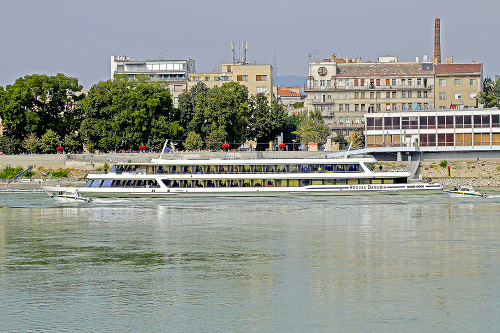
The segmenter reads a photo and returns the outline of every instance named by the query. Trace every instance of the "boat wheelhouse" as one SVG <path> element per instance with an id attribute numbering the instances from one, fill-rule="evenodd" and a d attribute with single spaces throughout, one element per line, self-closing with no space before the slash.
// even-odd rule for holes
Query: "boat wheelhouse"
<path id="1" fill-rule="evenodd" d="M 155 159 L 145 163 L 119 163 L 113 166 L 110 171 L 89 173 L 85 187 L 76 188 L 81 193 L 89 197 L 158 197 L 175 195 L 196 196 L 268 196 L 291 195 L 340 195 L 390 193 L 422 193 L 441 192 L 442 188 L 441 184 L 423 183 L 408 183 L 408 178 L 413 175 L 407 170 L 391 171 L 374 168 L 377 161 L 372 157 L 356 158 L 262 159 L 176 160 Z M 44 190 L 51 196 L 62 188 L 50 186 L 44 186 Z"/>

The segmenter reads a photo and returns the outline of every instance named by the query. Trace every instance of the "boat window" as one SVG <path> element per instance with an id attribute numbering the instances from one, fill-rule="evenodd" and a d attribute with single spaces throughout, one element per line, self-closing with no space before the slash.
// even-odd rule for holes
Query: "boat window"
<path id="1" fill-rule="evenodd" d="M 253 187 L 262 187 L 263 181 L 264 180 L 253 180 Z"/>
<path id="2" fill-rule="evenodd" d="M 323 185 L 323 180 L 321 179 L 317 180 L 312 180 L 312 185 Z"/>
<path id="3" fill-rule="evenodd" d="M 336 164 L 335 167 L 335 172 L 345 172 L 345 166 L 341 164 Z"/>
<path id="4" fill-rule="evenodd" d="M 274 173 L 276 169 L 276 166 L 274 165 L 267 165 L 266 167 L 265 165 L 266 171 L 264 172 L 269 173 Z"/>
<path id="5" fill-rule="evenodd" d="M 335 179 L 325 179 L 323 183 L 325 184 L 323 185 L 335 185 Z"/>
<path id="6" fill-rule="evenodd" d="M 351 172 L 359 172 L 359 164 L 348 164 L 347 167 L 348 171 Z"/>
<path id="7" fill-rule="evenodd" d="M 118 166 L 117 165 L 113 165 L 110 171 L 112 172 L 116 172 L 118 170 Z"/>
<path id="8" fill-rule="evenodd" d="M 91 186 L 93 182 L 94 181 L 90 179 L 88 180 L 87 181 L 85 186 L 87 187 L 91 187 Z"/>
<path id="9" fill-rule="evenodd" d="M 204 173 L 203 170 L 203 166 L 195 166 L 194 169 L 196 174 L 200 174 Z"/>
<path id="10" fill-rule="evenodd" d="M 200 188 L 204 187 L 204 181 L 202 180 L 193 180 L 193 185 L 194 187 L 198 187 Z"/>
<path id="11" fill-rule="evenodd" d="M 262 173 L 262 165 L 257 165 L 253 166 L 253 172 L 256 173 Z"/>
<path id="12" fill-rule="evenodd" d="M 394 179 L 384 179 L 384 184 L 394 184 Z"/>
<path id="13" fill-rule="evenodd" d="M 291 187 L 298 187 L 299 185 L 299 180 L 297 179 L 289 179 L 288 182 L 288 186 Z"/>
<path id="14" fill-rule="evenodd" d="M 311 171 L 310 165 L 301 165 L 300 168 L 300 172 L 303 173 L 310 173 Z"/>
<path id="15" fill-rule="evenodd" d="M 311 180 L 309 179 L 301 179 L 300 182 L 300 186 L 306 186 L 311 185 Z"/>
<path id="16" fill-rule="evenodd" d="M 218 183 L 218 187 L 227 187 L 229 183 L 227 180 L 219 180 Z"/>
<path id="17" fill-rule="evenodd" d="M 231 180 L 230 186 L 233 187 L 240 187 L 241 181 L 237 180 Z"/>
<path id="18" fill-rule="evenodd" d="M 336 185 L 347 185 L 347 180 L 345 179 L 337 179 L 336 181 Z"/>
<path id="19" fill-rule="evenodd" d="M 102 182 L 102 187 L 111 187 L 112 183 L 112 180 L 104 180 L 103 184 Z"/>
<path id="20" fill-rule="evenodd" d="M 249 180 L 243 180 L 243 187 L 251 187 L 251 181 Z"/>
<path id="21" fill-rule="evenodd" d="M 349 185 L 355 185 L 359 184 L 358 181 L 358 179 L 349 179 L 348 182 Z"/>
<path id="22" fill-rule="evenodd" d="M 289 166 L 290 173 L 298 173 L 299 166 L 297 165 L 293 164 Z"/>
<path id="23" fill-rule="evenodd" d="M 249 165 L 244 165 L 243 168 L 243 173 L 250 173 L 251 170 Z"/>
<path id="24" fill-rule="evenodd" d="M 177 166 L 173 165 L 175 166 L 170 166 L 170 173 L 172 174 L 176 174 L 180 173 L 180 166 Z"/>
<path id="25" fill-rule="evenodd" d="M 274 187 L 275 185 L 275 180 L 265 180 L 266 187 Z"/>
<path id="26" fill-rule="evenodd" d="M 99 187 L 101 185 L 102 181 L 103 180 L 94 180 L 92 183 L 91 187 Z"/>
<path id="27" fill-rule="evenodd" d="M 180 187 L 180 182 L 177 180 L 172 180 L 170 184 L 170 187 Z"/>
<path id="28" fill-rule="evenodd" d="M 137 180 L 135 186 L 136 187 L 142 187 L 146 184 L 144 184 L 144 180 Z"/>
<path id="29" fill-rule="evenodd" d="M 215 187 L 215 182 L 212 180 L 207 180 L 206 183 L 206 187 Z"/>
<path id="30" fill-rule="evenodd" d="M 366 179 L 361 179 L 359 180 L 359 184 L 370 184 L 370 179 L 364 178 Z"/>
<path id="31" fill-rule="evenodd" d="M 333 172 L 334 168 L 334 166 L 330 164 L 326 164 L 328 165 L 323 165 L 324 172 Z"/>
<path id="32" fill-rule="evenodd" d="M 372 179 L 371 182 L 373 184 L 382 184 L 382 179 Z"/>
<path id="33" fill-rule="evenodd" d="M 282 179 L 279 179 L 275 181 L 275 186 L 278 187 L 287 187 L 288 185 L 288 183 L 286 179 L 280 180 Z"/>
<path id="34" fill-rule="evenodd" d="M 278 165 L 277 168 L 277 172 L 282 173 L 286 172 L 286 168 L 285 165 Z"/>

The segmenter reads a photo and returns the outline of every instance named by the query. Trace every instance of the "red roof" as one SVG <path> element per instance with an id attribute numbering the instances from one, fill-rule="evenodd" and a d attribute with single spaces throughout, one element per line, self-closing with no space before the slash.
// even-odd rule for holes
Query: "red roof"
<path id="1" fill-rule="evenodd" d="M 293 91 L 284 89 L 279 89 L 281 90 L 278 90 L 277 94 L 281 96 L 296 97 L 300 97 L 301 95 L 302 94 Z"/>
<path id="2" fill-rule="evenodd" d="M 458 64 L 451 63 L 447 64 L 435 64 L 434 69 L 435 67 L 435 73 L 436 75 L 443 74 L 453 74 L 472 73 L 476 73 L 480 74 L 481 70 L 482 64 L 478 63 L 462 64 Z"/>

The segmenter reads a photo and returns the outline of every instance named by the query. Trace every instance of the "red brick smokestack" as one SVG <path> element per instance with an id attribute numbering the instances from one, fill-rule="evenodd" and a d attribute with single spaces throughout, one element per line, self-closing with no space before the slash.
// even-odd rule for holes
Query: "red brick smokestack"
<path id="1" fill-rule="evenodd" d="M 440 20 L 441 19 L 437 18 L 435 20 L 435 32 L 434 51 L 434 61 L 437 63 L 441 63 L 441 57 L 440 38 Z"/>

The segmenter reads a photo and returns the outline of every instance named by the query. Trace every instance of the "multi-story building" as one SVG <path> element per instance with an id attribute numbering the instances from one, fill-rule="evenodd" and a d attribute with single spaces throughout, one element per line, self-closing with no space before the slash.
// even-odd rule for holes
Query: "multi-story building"
<path id="1" fill-rule="evenodd" d="M 364 113 L 428 110 L 434 109 L 443 105 L 437 103 L 438 89 L 435 84 L 438 79 L 445 80 L 439 82 L 461 82 L 452 80 L 457 79 L 475 84 L 474 89 L 462 90 L 467 97 L 472 96 L 480 90 L 481 73 L 481 64 L 471 64 L 467 70 L 464 65 L 456 65 L 457 70 L 452 73 L 448 65 L 454 64 L 437 64 L 427 61 L 426 56 L 422 61 L 408 62 L 399 62 L 398 57 L 381 57 L 377 63 L 368 62 L 364 63 L 359 59 L 338 59 L 333 55 L 333 60 L 327 59 L 321 62 L 315 62 L 309 63 L 309 72 L 305 89 L 307 96 L 307 104 L 310 110 L 318 110 L 322 113 L 326 123 L 333 130 L 339 131 L 343 134 L 348 134 L 355 129 L 364 128 L 365 120 Z M 462 105 L 472 106 L 468 101 Z M 438 76 L 437 70 L 442 71 Z"/>
<path id="2" fill-rule="evenodd" d="M 266 65 L 262 65 L 243 63 L 238 63 L 234 64 L 222 64 L 222 71 L 218 73 L 189 73 L 188 89 L 195 85 L 197 82 L 202 81 L 210 88 L 221 85 L 226 82 L 235 81 L 247 87 L 250 95 L 255 95 L 258 93 L 264 93 L 270 101 L 274 98 L 272 92 L 273 85 L 272 66 L 268 64 Z"/>
<path id="3" fill-rule="evenodd" d="M 485 109 L 475 109 L 454 109 L 402 112 L 383 112 L 379 114 L 366 114 L 366 128 L 365 135 L 367 147 L 417 147 L 428 150 L 437 151 L 442 147 L 450 147 L 454 150 L 471 150 L 500 149 L 500 112 L 497 108 Z"/>
<path id="4" fill-rule="evenodd" d="M 160 55 L 160 60 L 132 60 L 127 56 L 111 56 L 111 80 L 117 75 L 126 75 L 128 79 L 132 79 L 139 75 L 144 75 L 152 79 L 153 81 L 162 80 L 169 83 L 169 87 L 173 98 L 174 105 L 177 105 L 179 94 L 187 88 L 188 76 L 189 73 L 195 72 L 195 62 L 193 59 L 181 60 L 163 60 Z"/>
<path id="5" fill-rule="evenodd" d="M 443 109 L 447 108 L 456 109 L 475 107 L 479 107 L 478 98 L 478 94 L 482 89 L 482 64 L 478 63 L 463 64 L 447 63 L 442 64 L 437 64 L 434 66 L 436 83 L 436 99 L 435 104 L 436 108 Z"/>

